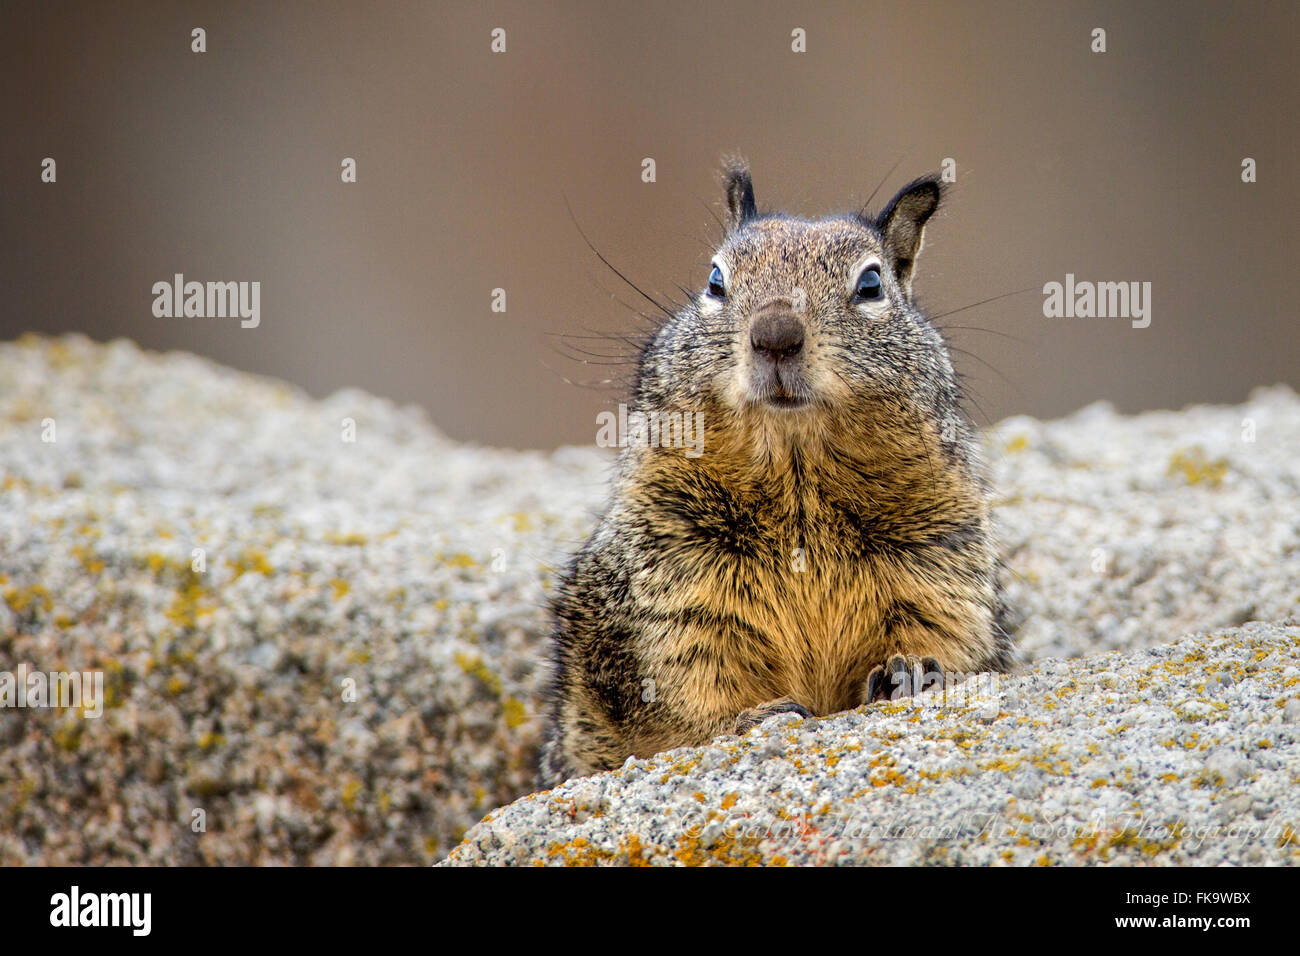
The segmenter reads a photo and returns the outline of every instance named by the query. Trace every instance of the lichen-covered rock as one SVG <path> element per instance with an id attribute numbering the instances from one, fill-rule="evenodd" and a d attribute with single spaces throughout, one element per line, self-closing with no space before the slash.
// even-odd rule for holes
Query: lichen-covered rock
<path id="1" fill-rule="evenodd" d="M 621 770 L 575 780 L 496 811 L 471 831 L 443 865 L 500 864 L 744 865 L 959 864 L 1300 864 L 1300 723 L 1287 710 L 1300 696 L 1300 625 L 1252 624 L 1142 651 L 1038 662 L 1029 673 L 989 682 L 976 694 L 954 693 L 947 703 L 934 692 L 816 721 L 782 714 L 743 736 L 627 762 Z"/>
<path id="2" fill-rule="evenodd" d="M 0 709 L 0 863 L 422 863 L 438 859 L 487 811 L 533 787 L 541 680 L 535 654 L 545 629 L 544 599 L 555 565 L 584 532 L 601 489 L 603 456 L 578 449 L 545 455 L 472 448 L 445 440 L 419 413 L 354 391 L 317 402 L 279 383 L 237 373 L 187 354 L 148 354 L 123 340 L 105 346 L 71 337 L 0 345 L 0 670 L 103 670 L 108 707 L 98 720 L 59 710 Z"/>
<path id="3" fill-rule="evenodd" d="M 1146 647 L 1199 631 L 1257 621 L 1278 621 L 1300 613 L 1300 399 L 1286 386 L 1255 390 L 1248 404 L 1232 407 L 1198 407 L 1122 418 L 1100 403 L 1058 421 L 1009 418 L 990 430 L 987 440 L 1000 502 L 996 514 L 1011 571 L 1009 597 L 1025 620 L 1018 637 L 1022 653 L 1029 659 Z"/>
<path id="4" fill-rule="evenodd" d="M 58 709 L 0 709 L 0 863 L 421 863 L 442 857 L 484 813 L 531 791 L 544 675 L 545 597 L 566 554 L 581 543 L 604 492 L 609 457 L 593 449 L 566 449 L 549 455 L 478 448 L 447 441 L 418 412 L 351 390 L 318 402 L 283 384 L 235 372 L 185 353 L 151 354 L 123 341 L 102 345 L 73 336 L 0 344 L 0 670 L 101 670 L 109 699 L 100 719 Z M 1020 641 L 1027 659 L 1135 650 L 1253 619 L 1283 621 L 1300 609 L 1300 400 L 1286 388 L 1258 390 L 1247 405 L 1122 417 L 1099 405 L 1058 422 L 1008 419 L 988 435 L 1011 595 L 1024 618 Z M 614 776 L 581 783 L 594 795 L 570 822 L 626 810 Z M 549 827 L 544 796 L 502 812 Z M 515 840 L 521 860 L 539 837 L 514 823 L 491 839 Z M 1215 765 L 1225 779 L 1250 779 L 1246 769 L 1221 755 Z M 1192 719 L 1213 719 L 1198 697 L 1182 707 Z"/>

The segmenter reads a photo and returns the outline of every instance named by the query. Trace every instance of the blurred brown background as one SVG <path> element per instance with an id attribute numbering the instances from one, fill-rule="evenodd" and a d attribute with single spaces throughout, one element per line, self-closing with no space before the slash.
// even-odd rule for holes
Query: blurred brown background
<path id="1" fill-rule="evenodd" d="M 572 386 L 626 370 L 572 362 L 551 333 L 629 332 L 637 319 L 617 301 L 646 306 L 589 252 L 578 230 L 641 287 L 664 298 L 703 284 L 717 225 L 719 156 L 737 150 L 751 159 L 760 203 L 812 216 L 857 207 L 897 161 L 875 207 L 906 180 L 955 158 L 959 185 L 946 215 L 929 231 L 917 288 L 935 313 L 1028 286 L 1036 291 L 949 316 L 953 338 L 986 422 L 1020 411 L 1052 417 L 1103 397 L 1128 410 L 1242 400 L 1253 385 L 1297 381 L 1297 39 L 1300 16 L 1294 3 L 311 3 L 34 4 L 5 3 L 0 26 L 0 95 L 3 99 L 0 339 L 30 330 L 130 337 L 148 348 L 192 350 L 240 368 L 287 378 L 320 395 L 348 385 L 422 405 L 451 436 L 527 448 L 594 441 L 596 411 L 619 401 L 617 390 Z M 1080 279 L 1152 282 L 1152 326 L 1138 330 L 1122 319 L 1044 319 L 1041 286 L 1070 272 Z M 261 281 L 261 327 L 242 330 L 237 319 L 154 318 L 151 285 L 178 272 L 190 279 Z M 357 158 L 358 183 L 340 183 L 341 158 Z M 1106 28 L 1108 53 L 1089 52 L 1092 28 Z M 39 182 L 43 157 L 57 159 L 57 184 Z M 1240 182 L 1242 157 L 1258 161 L 1258 183 Z M 507 53 L 489 52 L 492 28 L 507 29 Z M 657 183 L 640 182 L 642 157 L 657 160 Z M 507 314 L 490 311 L 492 288 L 507 289 Z M 190 52 L 193 27 L 207 30 L 207 53 Z M 807 30 L 807 53 L 790 52 L 793 28 Z"/>

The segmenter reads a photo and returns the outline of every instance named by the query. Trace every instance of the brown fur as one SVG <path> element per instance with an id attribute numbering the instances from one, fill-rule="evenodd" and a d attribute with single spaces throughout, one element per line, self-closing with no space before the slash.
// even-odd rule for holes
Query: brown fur
<path id="1" fill-rule="evenodd" d="M 955 377 L 941 338 L 911 300 L 911 278 L 925 223 L 938 203 L 940 186 L 930 178 L 905 188 L 878 218 L 848 217 L 815 222 L 757 215 L 746 170 L 735 166 L 727 172 L 731 228 L 718 255 L 729 271 L 725 300 L 703 295 L 664 325 L 642 355 L 635 408 L 703 412 L 704 454 L 690 458 L 683 448 L 630 445 L 622 454 L 607 511 L 566 574 L 557 599 L 555 702 L 541 773 L 546 784 L 738 730 L 784 708 L 825 715 L 867 703 L 868 675 L 897 657 L 928 660 L 947 674 L 1009 667 L 1011 640 L 1003 628 L 985 481 L 976 438 L 960 411 Z M 775 359 L 755 345 L 755 317 L 769 312 L 804 330 L 797 355 Z M 865 304 L 852 297 L 853 268 L 869 256 L 879 261 L 886 301 Z"/>

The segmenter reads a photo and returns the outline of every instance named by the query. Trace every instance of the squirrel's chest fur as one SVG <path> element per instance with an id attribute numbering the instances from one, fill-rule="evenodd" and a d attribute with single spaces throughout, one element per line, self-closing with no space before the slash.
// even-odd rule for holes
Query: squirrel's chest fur
<path id="1" fill-rule="evenodd" d="M 783 471 L 779 480 L 739 480 L 735 474 L 710 475 L 706 469 L 649 471 L 637 484 L 630 510 L 638 515 L 637 529 L 653 558 L 638 569 L 631 579 L 632 600 L 645 612 L 636 639 L 638 653 L 665 694 L 712 702 L 719 714 L 787 695 L 817 713 L 828 714 L 857 705 L 860 685 L 870 668 L 904 645 L 916 653 L 918 640 L 948 667 L 970 666 L 980 654 L 981 610 L 986 601 L 952 576 L 969 561 L 969 581 L 978 579 L 982 546 L 983 505 L 976 486 L 950 471 L 930 465 L 917 474 L 892 462 L 892 475 L 851 468 L 817 469 L 800 465 Z"/>

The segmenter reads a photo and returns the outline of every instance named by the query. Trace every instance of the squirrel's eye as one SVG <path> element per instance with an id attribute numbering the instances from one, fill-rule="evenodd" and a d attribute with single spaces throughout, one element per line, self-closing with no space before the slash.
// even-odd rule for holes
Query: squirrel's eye
<path id="1" fill-rule="evenodd" d="M 883 295 L 883 286 L 878 266 L 871 266 L 864 270 L 859 277 L 855 291 L 855 297 L 860 300 L 879 300 Z"/>
<path id="2" fill-rule="evenodd" d="M 726 298 L 726 292 L 723 275 L 719 267 L 715 265 L 710 273 L 708 281 L 708 293 L 713 296 L 719 298 Z"/>

